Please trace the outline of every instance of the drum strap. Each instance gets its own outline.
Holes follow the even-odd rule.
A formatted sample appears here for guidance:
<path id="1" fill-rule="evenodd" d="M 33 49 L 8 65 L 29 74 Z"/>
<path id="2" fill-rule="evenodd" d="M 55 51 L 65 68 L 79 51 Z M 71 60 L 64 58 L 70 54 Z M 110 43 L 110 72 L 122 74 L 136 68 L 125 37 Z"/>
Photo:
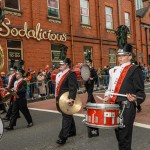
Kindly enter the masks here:
<path id="1" fill-rule="evenodd" d="M 60 90 L 60 86 L 61 87 L 63 81 L 69 73 L 69 71 L 65 73 L 61 78 L 58 84 L 56 91 L 56 95 L 57 97 Z"/>
<path id="2" fill-rule="evenodd" d="M 132 66 L 134 65 L 131 64 L 127 66 L 126 66 L 121 73 L 119 78 L 115 87 L 114 93 L 119 93 L 121 86 L 128 71 L 131 67 Z M 117 96 L 116 95 L 112 95 L 114 96 L 110 98 L 110 103 L 113 104 L 114 104 L 116 99 L 117 99 Z"/>
<path id="3" fill-rule="evenodd" d="M 19 81 L 16 88 L 16 92 L 23 81 L 22 79 L 20 82 Z M 13 100 L 16 101 L 16 97 L 15 96 Z"/>
<path id="4" fill-rule="evenodd" d="M 15 78 L 16 75 L 14 74 L 11 78 L 9 82 L 7 87 L 10 89 L 12 87 L 10 87 L 12 83 L 14 78 Z"/>

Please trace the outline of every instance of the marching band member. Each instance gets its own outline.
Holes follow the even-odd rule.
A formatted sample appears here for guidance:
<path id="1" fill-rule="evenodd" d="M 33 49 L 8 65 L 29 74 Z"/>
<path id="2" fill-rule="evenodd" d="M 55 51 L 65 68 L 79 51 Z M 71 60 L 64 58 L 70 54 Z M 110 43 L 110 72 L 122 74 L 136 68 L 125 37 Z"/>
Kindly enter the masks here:
<path id="1" fill-rule="evenodd" d="M 85 82 L 85 87 L 88 94 L 87 104 L 89 102 L 93 103 L 97 103 L 96 102 L 93 95 L 94 84 L 97 79 L 97 74 L 95 70 L 92 66 L 92 60 L 90 59 L 86 61 L 86 63 L 89 67 L 90 69 L 90 76 L 89 80 Z M 86 109 L 86 107 L 83 108 Z"/>
<path id="2" fill-rule="evenodd" d="M 9 76 L 7 88 L 10 89 L 12 89 L 14 87 L 14 83 L 16 80 L 16 73 L 17 67 L 13 66 L 15 67 L 10 68 L 10 75 Z M 12 113 L 12 107 L 13 103 L 12 105 L 13 101 L 13 98 L 15 97 L 11 96 L 10 101 L 10 103 L 8 111 L 4 119 L 3 117 L 3 120 L 9 121 Z M 19 117 L 19 112 L 18 115 Z"/>
<path id="3" fill-rule="evenodd" d="M 132 134 L 133 124 L 135 119 L 136 111 L 136 104 L 140 104 L 145 100 L 144 83 L 141 70 L 138 66 L 131 64 L 132 54 L 132 45 L 128 44 L 126 44 L 123 48 L 118 50 L 118 55 L 117 53 L 118 58 L 119 66 L 113 67 L 115 68 L 110 69 L 109 73 L 110 75 L 109 84 L 108 88 L 105 93 L 105 98 L 103 98 L 107 101 L 110 100 L 110 103 L 115 104 L 113 103 L 119 104 L 121 111 L 124 107 L 123 118 L 123 126 L 120 128 L 115 129 L 116 136 L 118 141 L 119 150 L 131 150 Z M 126 94 L 126 97 L 117 96 L 112 94 L 111 96 L 110 93 Z"/>
<path id="4" fill-rule="evenodd" d="M 15 81 L 13 90 L 16 95 L 16 97 L 15 95 L 13 101 L 12 114 L 10 120 L 9 126 L 4 128 L 7 130 L 11 130 L 15 129 L 13 128 L 16 124 L 16 122 L 18 117 L 19 109 L 23 114 L 28 123 L 27 128 L 33 126 L 32 118 L 29 111 L 27 107 L 27 103 L 26 96 L 27 85 L 26 81 L 22 79 L 24 72 L 24 70 L 18 70 L 16 73 L 16 78 L 17 80 Z"/>
<path id="5" fill-rule="evenodd" d="M 66 92 L 69 92 L 69 100 L 68 104 L 69 106 L 73 106 L 74 101 L 76 97 L 78 86 L 76 74 L 70 70 L 71 60 L 68 58 L 64 59 L 66 60 L 60 61 L 60 69 L 59 67 L 60 72 L 57 74 L 56 79 L 56 88 L 55 92 L 56 100 L 56 105 L 58 110 L 61 111 L 59 107 L 59 100 L 62 94 Z M 59 140 L 58 138 L 57 143 L 61 145 L 65 144 L 68 137 L 75 136 L 76 134 L 76 128 L 74 120 L 73 115 L 69 115 L 62 112 L 62 126 L 61 130 L 59 134 Z"/>

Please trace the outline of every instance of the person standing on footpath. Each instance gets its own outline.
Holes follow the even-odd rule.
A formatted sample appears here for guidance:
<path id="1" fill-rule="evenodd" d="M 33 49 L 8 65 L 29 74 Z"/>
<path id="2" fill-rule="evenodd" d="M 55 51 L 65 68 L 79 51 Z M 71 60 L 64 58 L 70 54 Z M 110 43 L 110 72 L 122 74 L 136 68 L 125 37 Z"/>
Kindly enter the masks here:
<path id="1" fill-rule="evenodd" d="M 121 111 L 124 109 L 122 119 L 123 126 L 119 127 L 115 129 L 116 137 L 118 141 L 119 150 L 131 150 L 132 136 L 133 124 L 135 119 L 136 111 L 136 105 L 138 105 L 144 102 L 146 96 L 144 90 L 144 81 L 142 77 L 142 72 L 139 66 L 138 66 L 131 64 L 132 56 L 132 45 L 128 44 L 126 44 L 123 48 L 118 50 L 118 54 L 117 55 L 119 64 L 120 65 L 113 68 L 109 71 L 110 76 L 108 89 L 106 90 L 104 99 L 112 104 L 119 104 Z M 126 95 L 126 97 L 124 97 L 113 95 L 113 93 L 122 94 Z"/>

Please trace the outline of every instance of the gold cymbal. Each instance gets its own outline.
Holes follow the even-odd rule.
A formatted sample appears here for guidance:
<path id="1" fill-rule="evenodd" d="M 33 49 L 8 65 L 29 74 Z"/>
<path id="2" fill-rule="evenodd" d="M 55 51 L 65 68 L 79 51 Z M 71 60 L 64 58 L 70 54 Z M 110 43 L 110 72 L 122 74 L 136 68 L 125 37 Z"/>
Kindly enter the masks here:
<path id="1" fill-rule="evenodd" d="M 82 103 L 78 94 L 76 96 L 76 100 L 75 98 L 73 106 L 70 106 L 68 105 L 69 99 L 68 100 L 69 92 L 64 92 L 66 93 L 62 94 L 59 100 L 59 106 L 62 112 L 69 115 L 72 115 L 80 111 L 81 107 L 82 107 Z"/>

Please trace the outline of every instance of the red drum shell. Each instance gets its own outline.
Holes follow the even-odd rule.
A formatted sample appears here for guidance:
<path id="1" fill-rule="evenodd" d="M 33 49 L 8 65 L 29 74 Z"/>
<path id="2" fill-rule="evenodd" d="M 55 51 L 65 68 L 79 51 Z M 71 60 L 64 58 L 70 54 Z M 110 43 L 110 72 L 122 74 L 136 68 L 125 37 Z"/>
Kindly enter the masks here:
<path id="1" fill-rule="evenodd" d="M 118 127 L 119 123 L 118 117 L 119 115 L 119 105 L 115 104 L 96 104 L 88 103 L 86 107 L 87 108 L 87 112 L 86 121 L 87 126 L 89 126 L 93 127 L 98 128 L 113 129 Z"/>
<path id="2" fill-rule="evenodd" d="M 6 96 L 7 92 L 6 90 L 2 90 L 1 92 L 0 90 L 0 95 L 2 98 Z"/>
<path id="3" fill-rule="evenodd" d="M 57 69 L 53 70 L 51 74 L 51 78 L 52 82 L 55 82 L 56 78 L 56 76 L 59 71 L 60 70 Z"/>
<path id="4" fill-rule="evenodd" d="M 76 65 L 74 66 L 72 71 L 76 73 L 77 79 L 77 80 L 81 80 L 80 67 L 80 65 Z"/>

